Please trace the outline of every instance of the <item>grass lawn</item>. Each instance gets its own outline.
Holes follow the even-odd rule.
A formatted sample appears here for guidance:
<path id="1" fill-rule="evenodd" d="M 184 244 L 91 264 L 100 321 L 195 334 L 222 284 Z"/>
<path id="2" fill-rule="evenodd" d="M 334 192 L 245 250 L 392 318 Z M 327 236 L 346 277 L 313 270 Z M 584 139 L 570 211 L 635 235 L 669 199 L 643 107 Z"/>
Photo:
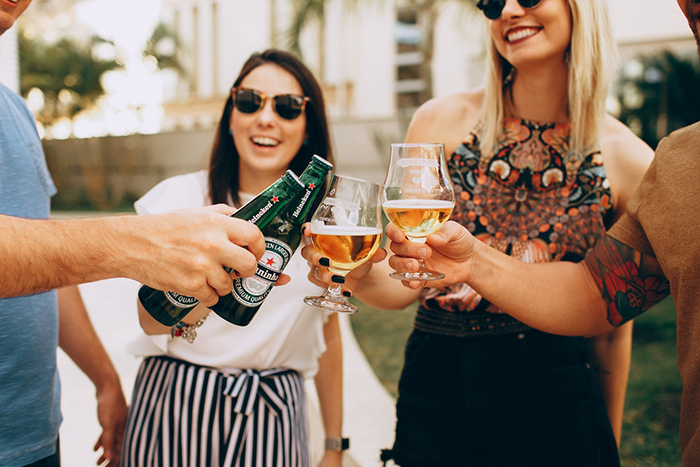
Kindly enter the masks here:
<path id="1" fill-rule="evenodd" d="M 666 300 L 635 320 L 632 363 L 626 400 L 621 453 L 622 467 L 676 467 L 681 465 L 678 435 L 680 399 L 682 385 L 678 374 L 675 343 L 675 310 L 670 300 Z M 398 380 L 403 362 L 403 352 L 407 338 L 411 331 L 415 305 L 399 311 L 385 311 L 375 310 L 355 301 L 361 311 L 351 317 L 351 322 L 359 343 L 380 380 L 391 394 L 396 397 Z"/>

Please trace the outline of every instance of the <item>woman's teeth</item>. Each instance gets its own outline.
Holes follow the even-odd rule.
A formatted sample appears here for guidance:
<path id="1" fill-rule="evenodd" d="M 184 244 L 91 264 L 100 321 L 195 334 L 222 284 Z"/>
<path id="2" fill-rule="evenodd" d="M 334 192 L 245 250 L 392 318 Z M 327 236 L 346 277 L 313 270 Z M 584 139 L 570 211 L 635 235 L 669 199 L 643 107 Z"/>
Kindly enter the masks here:
<path id="1" fill-rule="evenodd" d="M 251 139 L 254 143 L 258 145 L 270 147 L 278 145 L 280 143 L 275 139 L 267 137 L 255 137 Z"/>
<path id="2" fill-rule="evenodd" d="M 532 28 L 533 29 L 522 29 L 508 34 L 506 38 L 507 42 L 512 42 L 529 37 L 537 33 L 540 30 Z"/>

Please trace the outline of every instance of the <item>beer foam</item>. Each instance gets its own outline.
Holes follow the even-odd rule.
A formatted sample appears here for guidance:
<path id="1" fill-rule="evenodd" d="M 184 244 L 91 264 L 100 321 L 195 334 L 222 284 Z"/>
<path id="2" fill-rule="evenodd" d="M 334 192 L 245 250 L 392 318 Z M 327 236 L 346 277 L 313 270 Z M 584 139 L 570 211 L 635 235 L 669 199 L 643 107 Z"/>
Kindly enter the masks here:
<path id="1" fill-rule="evenodd" d="M 399 209 L 428 209 L 432 210 L 437 209 L 453 209 L 454 203 L 450 201 L 427 199 L 400 199 L 398 200 L 393 200 L 385 201 L 381 204 L 384 208 Z"/>
<path id="2" fill-rule="evenodd" d="M 313 234 L 320 235 L 332 235 L 336 236 L 341 235 L 356 236 L 373 235 L 382 234 L 382 228 L 355 226 L 343 226 L 331 225 L 333 226 L 315 224 L 312 221 L 311 231 Z"/>

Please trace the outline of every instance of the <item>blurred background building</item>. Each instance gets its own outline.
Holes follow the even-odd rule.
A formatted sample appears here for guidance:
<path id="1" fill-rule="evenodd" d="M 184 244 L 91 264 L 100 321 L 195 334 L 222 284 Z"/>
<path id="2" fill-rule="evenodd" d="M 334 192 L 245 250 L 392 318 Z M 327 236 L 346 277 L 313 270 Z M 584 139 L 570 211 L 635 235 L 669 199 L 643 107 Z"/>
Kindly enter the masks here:
<path id="1" fill-rule="evenodd" d="M 484 69 L 484 21 L 473 0 L 167 0 L 143 2 L 133 0 L 36 0 L 17 26 L 0 38 L 1 81 L 23 93 L 35 114 L 60 194 L 54 205 L 70 205 L 87 196 L 91 205 L 106 208 L 127 203 L 164 177 L 200 168 L 206 164 L 212 133 L 234 78 L 250 53 L 270 47 L 289 49 L 300 55 L 323 84 L 340 171 L 381 181 L 389 143 L 402 140 L 409 117 L 417 107 L 428 99 L 479 87 Z M 677 119 L 671 115 L 677 106 L 690 107 L 698 79 L 694 41 L 688 25 L 674 0 L 659 0 L 652 5 L 641 5 L 635 0 L 609 0 L 621 61 L 619 79 L 611 94 L 609 109 L 653 146 L 663 134 L 696 118 L 694 112 Z M 105 191 L 113 193 L 98 202 L 92 198 Z M 680 65 L 687 73 L 675 72 Z"/>

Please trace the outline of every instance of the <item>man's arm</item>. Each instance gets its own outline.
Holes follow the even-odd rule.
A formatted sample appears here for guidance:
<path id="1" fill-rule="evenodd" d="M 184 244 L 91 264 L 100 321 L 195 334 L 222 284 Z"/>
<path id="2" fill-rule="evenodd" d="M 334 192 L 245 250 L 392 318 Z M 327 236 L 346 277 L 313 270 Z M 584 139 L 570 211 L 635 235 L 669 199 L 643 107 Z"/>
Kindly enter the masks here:
<path id="1" fill-rule="evenodd" d="M 264 253 L 264 239 L 258 228 L 246 221 L 228 217 L 235 209 L 222 205 L 198 209 L 176 211 L 171 213 L 146 216 L 118 216 L 93 219 L 58 220 L 32 220 L 0 215 L 0 256 L 2 264 L 0 271 L 0 297 L 23 295 L 76 284 L 115 277 L 128 277 L 161 290 L 171 290 L 197 298 L 206 305 L 212 305 L 218 301 L 218 296 L 231 292 L 233 279 L 223 270 L 223 266 L 231 266 L 241 277 L 255 274 L 257 259 Z"/>
<path id="2" fill-rule="evenodd" d="M 607 307 L 606 317 L 611 324 L 617 326 L 632 319 L 663 299 L 670 293 L 670 284 L 665 277 L 657 260 L 653 256 L 642 253 L 607 235 L 598 241 L 593 249 L 589 250 L 585 260 L 591 275 L 601 293 Z"/>
<path id="3" fill-rule="evenodd" d="M 98 420 L 103 430 L 95 445 L 93 450 L 104 449 L 97 464 L 102 465 L 104 461 L 108 461 L 107 465 L 118 466 L 128 410 L 118 375 L 109 357 L 93 327 L 77 286 L 70 286 L 58 290 L 59 324 L 59 346 L 89 378 L 95 386 L 96 392 Z"/>
<path id="4" fill-rule="evenodd" d="M 391 242 L 390 248 L 396 255 L 389 259 L 390 266 L 397 271 L 414 271 L 418 269 L 416 258 L 424 258 L 427 267 L 446 273 L 446 279 L 431 282 L 430 287 L 440 287 L 459 282 L 466 282 L 487 300 L 529 326 L 554 334 L 592 336 L 607 332 L 633 318 L 669 294 L 669 286 L 655 258 L 636 251 L 608 236 L 600 240 L 581 263 L 557 262 L 542 264 L 525 263 L 501 253 L 477 240 L 461 225 L 450 220 L 423 245 L 408 242 L 402 232 L 391 225 L 387 226 L 386 233 Z M 415 289 L 423 284 L 414 281 L 405 285 Z"/>

